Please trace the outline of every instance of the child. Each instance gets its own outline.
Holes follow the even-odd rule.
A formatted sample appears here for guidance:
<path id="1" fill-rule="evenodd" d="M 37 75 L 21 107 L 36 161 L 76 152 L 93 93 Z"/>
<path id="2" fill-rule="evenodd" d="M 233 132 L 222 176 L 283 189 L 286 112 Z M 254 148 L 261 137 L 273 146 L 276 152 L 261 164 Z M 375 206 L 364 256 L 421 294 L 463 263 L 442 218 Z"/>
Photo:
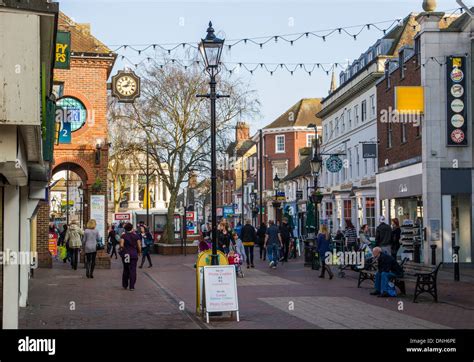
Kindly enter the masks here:
<path id="1" fill-rule="evenodd" d="M 231 250 L 240 255 L 242 262 L 243 264 L 246 260 L 246 257 L 245 250 L 244 246 L 237 233 L 233 232 L 235 233 L 232 234 L 233 240 L 230 246 Z"/>

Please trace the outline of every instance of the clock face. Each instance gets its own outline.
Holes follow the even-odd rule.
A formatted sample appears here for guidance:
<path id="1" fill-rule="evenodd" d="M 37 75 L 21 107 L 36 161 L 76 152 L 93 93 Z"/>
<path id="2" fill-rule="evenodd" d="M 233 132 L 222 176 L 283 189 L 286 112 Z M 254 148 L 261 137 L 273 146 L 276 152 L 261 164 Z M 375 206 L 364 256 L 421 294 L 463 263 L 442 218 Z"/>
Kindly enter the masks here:
<path id="1" fill-rule="evenodd" d="M 118 93 L 124 96 L 130 96 L 134 94 L 136 92 L 137 88 L 137 83 L 135 79 L 128 75 L 124 75 L 120 77 L 119 77 L 116 82 L 116 89 Z"/>

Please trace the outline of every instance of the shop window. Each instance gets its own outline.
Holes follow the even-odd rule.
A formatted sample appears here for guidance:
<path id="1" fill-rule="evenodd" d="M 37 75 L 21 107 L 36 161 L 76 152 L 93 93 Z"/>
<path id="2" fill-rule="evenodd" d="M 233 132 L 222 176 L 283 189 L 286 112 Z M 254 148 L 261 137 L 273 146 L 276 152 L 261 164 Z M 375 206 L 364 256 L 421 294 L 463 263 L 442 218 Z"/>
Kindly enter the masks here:
<path id="1" fill-rule="evenodd" d="M 365 204 L 366 222 L 369 228 L 370 237 L 371 236 L 375 236 L 375 228 L 376 230 L 375 221 L 376 217 L 375 216 L 375 198 L 371 198 L 369 197 L 365 199 Z"/>
<path id="2" fill-rule="evenodd" d="M 351 220 L 352 222 L 352 200 L 344 200 L 344 204 L 343 212 L 344 222 L 345 224 L 345 220 Z"/>

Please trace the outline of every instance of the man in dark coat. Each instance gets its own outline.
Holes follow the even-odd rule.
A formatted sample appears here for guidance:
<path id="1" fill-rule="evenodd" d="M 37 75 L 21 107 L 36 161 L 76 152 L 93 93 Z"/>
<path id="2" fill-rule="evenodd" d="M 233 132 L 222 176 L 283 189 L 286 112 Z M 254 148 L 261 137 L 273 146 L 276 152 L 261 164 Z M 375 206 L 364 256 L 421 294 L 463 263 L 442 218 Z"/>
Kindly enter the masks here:
<path id="1" fill-rule="evenodd" d="M 379 220 L 380 220 L 380 224 L 376 229 L 376 234 L 375 238 L 376 246 L 381 247 L 382 251 L 386 253 L 391 254 L 392 244 L 392 231 L 391 227 L 387 224 L 385 222 L 385 217 L 381 216 Z"/>
<path id="2" fill-rule="evenodd" d="M 394 296 L 389 294 L 389 281 L 395 277 L 403 277 L 403 269 L 397 262 L 390 254 L 384 253 L 380 247 L 375 247 L 373 250 L 373 254 L 374 258 L 378 265 L 378 271 L 375 276 L 375 291 L 372 292 L 371 295 L 377 295 L 381 297 L 385 297 Z"/>
<path id="3" fill-rule="evenodd" d="M 280 232 L 283 245 L 283 255 L 281 259 L 279 260 L 282 261 L 287 262 L 288 260 L 289 249 L 291 236 L 291 230 L 288 224 L 288 220 L 285 216 L 285 218 L 283 218 L 282 223 L 280 226 Z"/>

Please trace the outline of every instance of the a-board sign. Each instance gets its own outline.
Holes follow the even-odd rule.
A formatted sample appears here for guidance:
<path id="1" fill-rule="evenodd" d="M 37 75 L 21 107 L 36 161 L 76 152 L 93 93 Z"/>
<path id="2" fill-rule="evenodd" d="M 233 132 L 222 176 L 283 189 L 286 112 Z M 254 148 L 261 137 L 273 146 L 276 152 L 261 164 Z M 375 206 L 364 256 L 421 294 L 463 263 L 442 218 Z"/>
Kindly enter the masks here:
<path id="1" fill-rule="evenodd" d="M 204 290 L 206 306 L 206 313 L 219 312 L 230 312 L 237 311 L 237 321 L 238 319 L 238 299 L 237 290 L 236 271 L 234 265 L 222 265 L 217 266 L 204 266 Z"/>

